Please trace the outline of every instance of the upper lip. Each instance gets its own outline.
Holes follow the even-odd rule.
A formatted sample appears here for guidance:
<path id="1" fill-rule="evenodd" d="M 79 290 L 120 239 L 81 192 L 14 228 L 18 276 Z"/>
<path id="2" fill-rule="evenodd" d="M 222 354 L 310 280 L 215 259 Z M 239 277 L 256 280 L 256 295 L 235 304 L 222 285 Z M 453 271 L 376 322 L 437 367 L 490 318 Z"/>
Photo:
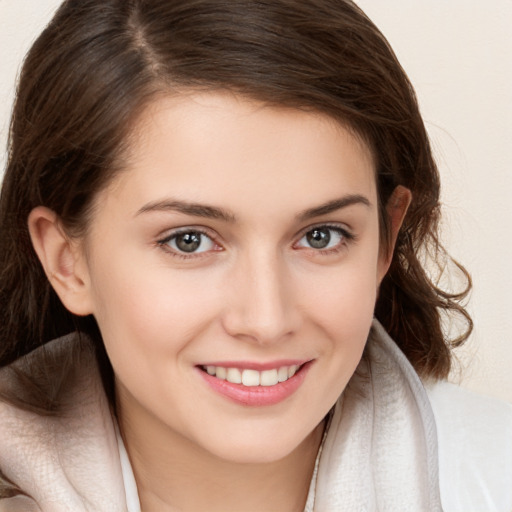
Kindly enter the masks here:
<path id="1" fill-rule="evenodd" d="M 262 371 L 276 369 L 287 366 L 300 366 L 310 361 L 310 359 L 285 359 L 266 362 L 242 361 L 223 361 L 207 362 L 197 365 L 203 367 L 209 366 L 222 367 L 228 368 L 249 369 L 258 371 Z"/>

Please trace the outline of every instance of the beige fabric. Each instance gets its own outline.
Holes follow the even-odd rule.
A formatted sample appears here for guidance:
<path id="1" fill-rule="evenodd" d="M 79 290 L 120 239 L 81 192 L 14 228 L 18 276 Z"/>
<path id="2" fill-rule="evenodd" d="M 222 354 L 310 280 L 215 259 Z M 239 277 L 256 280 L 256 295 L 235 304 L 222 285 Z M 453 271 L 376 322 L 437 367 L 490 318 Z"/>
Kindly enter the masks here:
<path id="1" fill-rule="evenodd" d="M 0 510 L 22 510 L 26 512 L 126 512 L 125 497 L 113 420 L 102 387 L 93 352 L 90 348 L 81 352 L 78 361 L 72 387 L 65 390 L 61 400 L 64 405 L 63 416 L 41 416 L 0 403 L 0 467 L 5 476 L 32 498 L 16 497 L 0 501 Z M 56 352 L 67 351 L 67 344 L 77 343 L 75 335 L 53 341 L 49 349 Z"/>
<path id="2" fill-rule="evenodd" d="M 342 406 L 336 409 L 323 450 L 318 471 L 314 504 L 314 512 L 327 512 L 337 510 L 360 511 L 404 511 L 408 510 L 436 512 L 441 510 L 439 490 L 437 442 L 434 418 L 424 389 L 418 377 L 404 356 L 378 323 L 374 322 L 367 349 L 367 358 L 362 360 L 344 395 Z"/>

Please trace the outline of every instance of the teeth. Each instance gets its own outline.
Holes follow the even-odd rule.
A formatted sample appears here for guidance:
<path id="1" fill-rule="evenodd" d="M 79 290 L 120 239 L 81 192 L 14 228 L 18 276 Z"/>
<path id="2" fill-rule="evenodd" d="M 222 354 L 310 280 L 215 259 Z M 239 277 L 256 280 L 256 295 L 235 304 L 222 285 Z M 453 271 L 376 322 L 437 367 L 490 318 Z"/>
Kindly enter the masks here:
<path id="1" fill-rule="evenodd" d="M 261 372 L 260 382 L 262 386 L 271 386 L 275 385 L 279 382 L 278 379 L 278 371 L 274 369 L 275 370 L 269 370 Z"/>
<path id="2" fill-rule="evenodd" d="M 235 368 L 229 368 L 228 367 L 227 372 L 226 380 L 229 382 L 237 384 L 241 384 L 242 382 L 242 375 L 239 369 Z"/>
<path id="3" fill-rule="evenodd" d="M 244 386 L 248 386 L 252 387 L 261 385 L 260 384 L 260 372 L 259 372 L 255 370 L 245 369 L 242 373 L 242 383 Z"/>
<path id="4" fill-rule="evenodd" d="M 284 382 L 295 375 L 299 368 L 299 365 L 284 366 L 277 369 L 267 370 L 260 372 L 256 370 L 248 369 L 241 370 L 237 368 L 228 368 L 209 365 L 203 368 L 208 374 L 235 384 L 241 384 L 248 387 L 265 386 L 273 386 L 279 383 Z"/>
<path id="5" fill-rule="evenodd" d="M 288 367 L 280 367 L 278 371 L 278 380 L 279 382 L 283 382 L 287 380 L 288 378 Z"/>

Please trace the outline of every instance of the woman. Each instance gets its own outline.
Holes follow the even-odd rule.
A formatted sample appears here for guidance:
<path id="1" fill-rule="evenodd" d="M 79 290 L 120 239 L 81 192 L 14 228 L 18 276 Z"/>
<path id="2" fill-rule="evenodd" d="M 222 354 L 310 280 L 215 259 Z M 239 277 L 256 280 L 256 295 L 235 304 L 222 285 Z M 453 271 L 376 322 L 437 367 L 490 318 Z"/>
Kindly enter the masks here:
<path id="1" fill-rule="evenodd" d="M 441 382 L 450 369 L 450 348 L 465 340 L 472 324 L 461 303 L 468 291 L 454 296 L 435 286 L 421 263 L 427 253 L 444 263 L 437 236 L 439 179 L 412 88 L 385 39 L 354 3 L 342 1 L 258 1 L 73 0 L 64 3 L 28 55 L 21 76 L 11 130 L 10 153 L 0 201 L 1 367 L 0 467 L 3 485 L 0 503 L 7 510 L 281 510 L 509 510 L 512 505 L 511 411 L 504 405 L 479 400 Z M 463 315 L 469 330 L 453 341 L 445 339 L 440 318 L 443 313 Z M 463 441 L 454 428 L 471 421 Z M 454 472 L 451 465 L 462 456 L 464 469 Z"/>

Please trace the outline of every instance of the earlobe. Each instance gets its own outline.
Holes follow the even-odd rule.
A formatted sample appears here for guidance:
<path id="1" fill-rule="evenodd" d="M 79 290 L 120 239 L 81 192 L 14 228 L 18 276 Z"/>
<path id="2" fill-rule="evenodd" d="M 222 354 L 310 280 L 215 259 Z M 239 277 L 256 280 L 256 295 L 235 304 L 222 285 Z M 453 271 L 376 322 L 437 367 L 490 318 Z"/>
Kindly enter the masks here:
<path id="1" fill-rule="evenodd" d="M 405 218 L 408 209 L 412 199 L 412 192 L 404 186 L 400 185 L 395 188 L 386 205 L 386 213 L 388 217 L 389 227 L 389 237 L 388 246 L 383 249 L 380 259 L 379 272 L 379 281 L 383 278 L 390 266 L 398 234 Z"/>
<path id="2" fill-rule="evenodd" d="M 72 241 L 66 234 L 57 215 L 50 209 L 41 206 L 33 209 L 28 217 L 28 227 L 32 243 L 35 251 L 52 286 L 66 308 L 76 315 L 84 316 L 92 313 L 92 306 L 87 271 L 83 255 L 78 244 Z"/>

